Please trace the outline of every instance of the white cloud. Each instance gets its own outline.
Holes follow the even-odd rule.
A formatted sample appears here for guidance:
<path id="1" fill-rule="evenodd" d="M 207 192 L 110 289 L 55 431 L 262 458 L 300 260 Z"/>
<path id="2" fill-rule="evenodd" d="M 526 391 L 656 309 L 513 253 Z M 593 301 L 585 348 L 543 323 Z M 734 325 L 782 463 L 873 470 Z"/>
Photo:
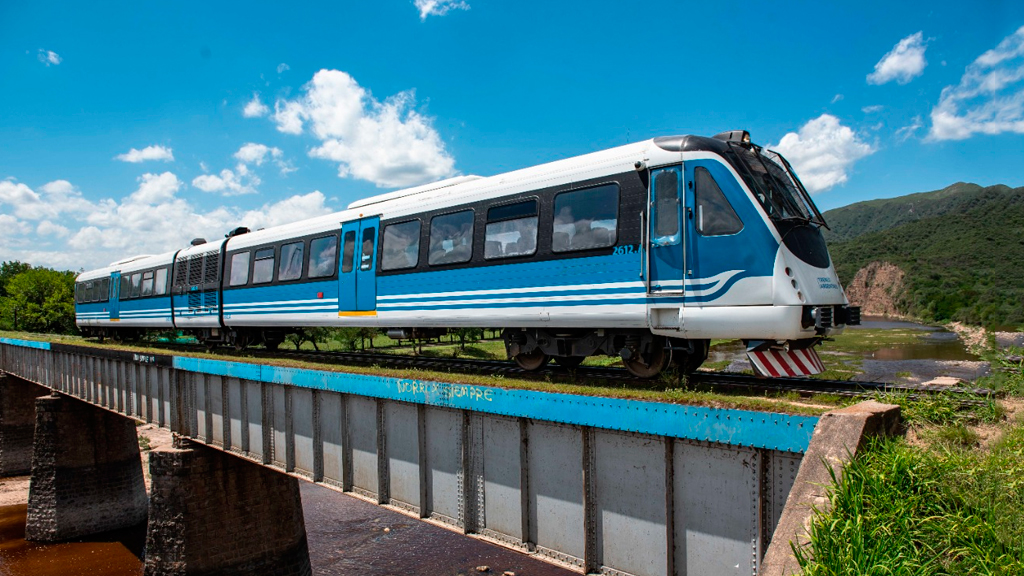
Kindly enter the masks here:
<path id="1" fill-rule="evenodd" d="M 890 52 L 885 55 L 875 66 L 874 72 L 867 76 L 867 83 L 879 85 L 895 80 L 900 84 L 906 84 L 916 77 L 921 75 L 927 64 L 924 55 L 927 47 L 921 31 L 920 31 L 899 41 Z"/>
<path id="2" fill-rule="evenodd" d="M 824 114 L 809 121 L 796 132 L 787 133 L 778 144 L 769 147 L 784 155 L 794 167 L 801 180 L 811 194 L 827 190 L 848 180 L 848 174 L 855 162 L 875 152 L 875 147 L 862 141 L 852 129 L 841 124 L 838 118 L 828 114 Z"/>
<path id="3" fill-rule="evenodd" d="M 832 98 L 831 103 L 834 104 L 844 99 L 844 98 L 843 94 L 838 94 L 838 93 Z"/>
<path id="4" fill-rule="evenodd" d="M 1013 34 L 1006 38 L 995 48 L 984 53 L 968 66 L 959 83 L 943 89 L 938 103 L 931 112 L 932 125 L 926 141 L 959 140 L 968 138 L 975 134 L 1024 133 L 1024 26 Z"/>
<path id="5" fill-rule="evenodd" d="M 243 116 L 247 118 L 253 118 L 266 116 L 269 112 L 269 107 L 260 100 L 259 92 L 255 92 L 251 101 L 246 104 L 243 110 Z"/>
<path id="6" fill-rule="evenodd" d="M 37 59 L 48 67 L 52 65 L 60 65 L 63 59 L 55 52 L 43 49 L 38 49 Z"/>
<path id="7" fill-rule="evenodd" d="M 37 225 L 36 232 L 39 236 L 54 237 L 61 238 L 65 237 L 70 233 L 69 229 L 61 225 L 52 222 L 48 220 L 43 220 Z"/>
<path id="8" fill-rule="evenodd" d="M 420 11 L 420 20 L 426 20 L 428 16 L 443 16 L 452 10 L 469 10 L 469 4 L 461 0 L 415 0 L 416 9 Z"/>
<path id="9" fill-rule="evenodd" d="M 37 206 L 51 200 L 59 202 L 42 218 L 24 219 L 0 209 L 0 243 L 5 257 L 44 266 L 75 270 L 96 268 L 131 255 L 164 253 L 185 246 L 194 237 L 219 238 L 235 227 L 244 225 L 253 229 L 278 225 L 331 212 L 322 193 L 318 191 L 286 198 L 257 207 L 224 206 L 199 208 L 177 195 L 184 185 L 172 172 L 145 174 L 138 179 L 138 188 L 118 201 L 109 198 L 91 202 L 84 199 L 79 191 L 67 181 L 59 180 L 40 186 L 37 193 L 28 186 L 10 180 L 0 181 L 0 202 L 27 200 Z"/>
<path id="10" fill-rule="evenodd" d="M 307 122 L 312 133 L 322 143 L 308 152 L 309 156 L 338 162 L 340 177 L 352 177 L 372 182 L 379 187 L 396 187 L 416 185 L 452 176 L 456 173 L 452 156 L 448 153 L 430 119 L 414 109 L 415 97 L 412 91 L 402 92 L 381 102 L 377 100 L 345 72 L 334 70 L 320 70 L 305 87 L 305 94 L 296 100 L 275 102 L 275 119 L 279 131 L 297 134 L 302 133 Z"/>
<path id="11" fill-rule="evenodd" d="M 174 160 L 172 149 L 158 145 L 152 145 L 139 150 L 132 148 L 127 153 L 121 154 L 115 157 L 116 160 L 133 163 L 140 163 L 144 161 L 157 160 L 169 162 Z"/>
<path id="12" fill-rule="evenodd" d="M 282 157 L 283 153 L 279 148 L 273 147 L 269 147 L 265 145 L 256 143 L 246 143 L 235 153 L 234 157 L 239 160 L 245 163 L 254 163 L 258 166 L 262 165 L 268 155 L 274 159 L 278 159 Z"/>
<path id="13" fill-rule="evenodd" d="M 900 143 L 904 142 L 913 137 L 918 130 L 923 127 L 923 122 L 921 116 L 918 115 L 913 118 L 910 125 L 899 128 L 896 132 L 895 136 Z"/>
<path id="14" fill-rule="evenodd" d="M 286 71 L 290 70 L 290 66 L 286 63 L 282 63 L 277 66 L 276 70 L 278 74 L 281 74 Z"/>
<path id="15" fill-rule="evenodd" d="M 229 196 L 258 193 L 256 188 L 261 182 L 260 178 L 252 173 L 244 163 L 238 163 L 234 171 L 225 168 L 217 175 L 206 174 L 197 177 L 192 181 L 192 185 L 206 192 L 217 192 Z"/>
<path id="16" fill-rule="evenodd" d="M 876 113 L 881 111 L 885 108 L 884 105 L 869 105 L 871 106 L 866 106 L 862 108 L 862 112 L 866 114 L 871 114 Z"/>

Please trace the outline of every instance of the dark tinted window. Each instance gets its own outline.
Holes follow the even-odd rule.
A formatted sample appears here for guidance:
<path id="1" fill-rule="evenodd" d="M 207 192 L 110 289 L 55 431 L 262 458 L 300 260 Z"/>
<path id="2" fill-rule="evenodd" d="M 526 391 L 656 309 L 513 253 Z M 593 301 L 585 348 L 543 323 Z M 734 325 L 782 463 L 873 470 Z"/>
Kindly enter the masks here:
<path id="1" fill-rule="evenodd" d="M 383 234 L 383 244 L 381 258 L 381 270 L 395 270 L 415 267 L 418 263 L 420 234 L 420 224 L 417 220 L 396 224 L 385 226 Z"/>
<path id="2" fill-rule="evenodd" d="M 472 252 L 474 214 L 472 209 L 455 213 L 436 216 L 431 220 L 430 239 L 430 246 L 428 260 L 429 265 L 437 265 L 466 262 L 472 258 Z"/>
<path id="3" fill-rule="evenodd" d="M 120 278 L 120 282 L 119 299 L 122 300 L 131 298 L 130 291 L 130 275 L 122 275 Z"/>
<path id="4" fill-rule="evenodd" d="M 166 268 L 161 268 L 155 271 L 155 282 L 153 294 L 159 296 L 167 293 L 168 269 Z"/>
<path id="5" fill-rule="evenodd" d="M 538 215 L 538 200 L 532 199 L 527 201 L 514 204 L 493 207 L 488 210 L 488 217 L 485 229 L 485 248 L 484 255 L 486 259 L 495 259 L 535 254 L 537 245 Z"/>
<path id="6" fill-rule="evenodd" d="M 154 271 L 144 272 L 142 279 L 142 285 L 141 296 L 144 297 L 151 296 L 153 293 L 154 281 Z"/>
<path id="7" fill-rule="evenodd" d="M 729 235 L 737 233 L 743 228 L 743 224 L 715 180 L 705 168 L 698 167 L 695 171 L 696 230 L 704 236 Z"/>
<path id="8" fill-rule="evenodd" d="M 352 272 L 354 265 L 355 241 L 356 233 L 355 231 L 347 231 L 344 236 L 342 271 L 343 273 Z"/>
<path id="9" fill-rule="evenodd" d="M 679 213 L 678 174 L 673 170 L 667 170 L 657 174 L 655 181 L 655 218 L 654 235 L 659 238 L 674 237 L 679 233 Z"/>
<path id="10" fill-rule="evenodd" d="M 140 271 L 131 275 L 131 297 L 136 298 L 140 297 L 141 291 L 142 275 Z"/>
<path id="11" fill-rule="evenodd" d="M 559 252 L 582 250 L 612 246 L 616 243 L 619 190 L 617 183 L 594 188 L 562 193 L 555 197 L 552 236 L 552 251 Z"/>
<path id="12" fill-rule="evenodd" d="M 338 242 L 336 236 L 329 236 L 327 237 L 313 239 L 310 244 L 310 260 L 308 270 L 308 278 L 314 278 L 328 277 L 333 275 L 336 266 L 337 246 Z"/>
<path id="13" fill-rule="evenodd" d="M 253 284 L 269 283 L 273 280 L 274 264 L 274 248 L 265 248 L 267 249 L 258 250 L 255 255 L 253 270 Z"/>
<path id="14" fill-rule="evenodd" d="M 287 281 L 296 280 L 300 278 L 302 274 L 304 246 L 304 242 L 300 241 L 281 245 L 281 257 L 279 265 L 278 276 L 278 281 Z"/>
<path id="15" fill-rule="evenodd" d="M 375 244 L 375 228 L 368 228 L 363 231 L 362 248 L 360 259 L 360 270 L 370 270 L 373 266 L 373 256 Z M 418 222 L 416 222 L 417 226 L 418 231 Z"/>
<path id="16" fill-rule="evenodd" d="M 230 269 L 229 286 L 241 286 L 247 284 L 249 277 L 249 265 L 251 253 L 247 251 L 234 254 L 231 256 L 230 265 Z"/>

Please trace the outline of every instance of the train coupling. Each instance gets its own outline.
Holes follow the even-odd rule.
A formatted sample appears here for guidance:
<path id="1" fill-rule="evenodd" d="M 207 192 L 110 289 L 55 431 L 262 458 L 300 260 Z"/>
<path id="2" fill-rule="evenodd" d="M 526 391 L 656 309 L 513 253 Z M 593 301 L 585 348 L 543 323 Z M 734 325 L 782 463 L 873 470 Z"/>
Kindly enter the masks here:
<path id="1" fill-rule="evenodd" d="M 850 326 L 861 325 L 860 306 L 836 305 L 830 306 L 804 306 L 802 316 L 802 327 L 807 328 L 813 327 L 821 334 L 836 326 Z"/>

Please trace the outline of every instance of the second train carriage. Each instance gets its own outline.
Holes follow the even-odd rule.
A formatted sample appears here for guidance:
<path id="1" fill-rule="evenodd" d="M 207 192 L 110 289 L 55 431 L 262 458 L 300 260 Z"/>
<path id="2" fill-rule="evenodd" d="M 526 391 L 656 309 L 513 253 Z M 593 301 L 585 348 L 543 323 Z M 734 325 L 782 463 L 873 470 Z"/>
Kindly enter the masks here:
<path id="1" fill-rule="evenodd" d="M 539 369 L 551 359 L 570 368 L 594 354 L 618 355 L 637 376 L 652 376 L 674 363 L 688 373 L 705 361 L 710 339 L 743 339 L 755 370 L 770 377 L 821 372 L 814 345 L 859 320 L 859 310 L 847 304 L 819 230 L 825 222 L 785 158 L 750 143 L 747 132 L 735 131 L 708 138 L 692 136 L 664 137 L 487 178 L 467 176 L 354 202 L 343 212 L 255 232 L 242 228 L 215 242 L 194 241 L 192 247 L 164 255 L 131 259 L 78 277 L 77 323 L 87 333 L 100 334 L 168 327 L 189 330 L 206 343 L 279 345 L 287 332 L 305 326 L 375 326 L 405 338 L 426 335 L 457 327 L 503 327 L 507 352 L 525 369 Z"/>

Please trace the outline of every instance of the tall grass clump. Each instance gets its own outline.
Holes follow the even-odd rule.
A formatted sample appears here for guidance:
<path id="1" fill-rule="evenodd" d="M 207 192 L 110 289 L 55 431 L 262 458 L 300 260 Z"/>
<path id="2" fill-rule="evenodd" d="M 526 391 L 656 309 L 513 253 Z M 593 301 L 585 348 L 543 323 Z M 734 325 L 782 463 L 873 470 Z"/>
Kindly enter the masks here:
<path id="1" fill-rule="evenodd" d="M 817 515 L 810 528 L 810 547 L 795 551 L 806 576 L 895 576 L 985 574 L 998 575 L 1024 574 L 1024 444 L 1024 426 L 1016 426 L 985 453 L 937 445 L 933 450 L 911 446 L 903 439 L 876 440 L 845 469 L 841 479 L 835 478 L 830 497 L 832 510 Z"/>

